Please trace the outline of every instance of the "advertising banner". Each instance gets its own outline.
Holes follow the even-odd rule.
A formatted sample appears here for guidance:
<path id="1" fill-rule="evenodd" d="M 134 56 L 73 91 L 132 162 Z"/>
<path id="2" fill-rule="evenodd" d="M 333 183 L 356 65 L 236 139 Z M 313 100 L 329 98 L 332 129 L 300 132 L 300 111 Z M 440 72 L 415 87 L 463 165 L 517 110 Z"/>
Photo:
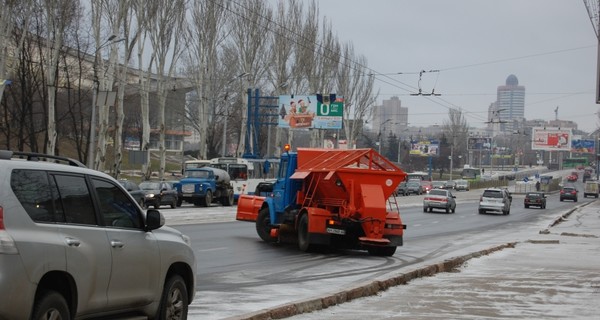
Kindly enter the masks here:
<path id="1" fill-rule="evenodd" d="M 289 96 L 279 96 L 279 109 L 278 126 L 282 128 L 301 129 L 309 129 L 313 128 L 320 129 L 342 129 L 343 109 L 343 98 L 336 98 L 336 95 L 293 95 Z"/>
<path id="2" fill-rule="evenodd" d="M 535 127 L 532 130 L 532 150 L 562 151 L 571 151 L 571 136 L 572 134 L 570 129 L 549 128 Z"/>
<path id="3" fill-rule="evenodd" d="M 418 141 L 414 140 L 416 141 L 411 141 L 411 146 L 410 155 L 421 156 L 437 156 L 439 148 L 439 141 L 435 140 L 422 140 Z"/>
<path id="4" fill-rule="evenodd" d="M 482 150 L 489 151 L 491 148 L 491 138 L 487 137 L 479 137 L 471 138 L 472 137 L 468 138 L 468 150 Z"/>
<path id="5" fill-rule="evenodd" d="M 584 153 L 595 154 L 595 141 L 590 139 L 573 139 L 572 142 L 571 149 L 570 151 L 574 153 Z"/>

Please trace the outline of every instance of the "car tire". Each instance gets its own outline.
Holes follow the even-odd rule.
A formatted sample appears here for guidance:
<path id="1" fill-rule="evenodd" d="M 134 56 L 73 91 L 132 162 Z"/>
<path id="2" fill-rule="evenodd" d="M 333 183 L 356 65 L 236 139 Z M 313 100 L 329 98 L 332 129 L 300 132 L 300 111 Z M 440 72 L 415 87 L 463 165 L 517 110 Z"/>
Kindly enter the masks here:
<path id="1" fill-rule="evenodd" d="M 563 202 L 564 199 L 562 198 L 560 198 L 560 202 Z"/>
<path id="2" fill-rule="evenodd" d="M 529 208 L 529 205 L 524 205 L 524 208 Z"/>
<path id="3" fill-rule="evenodd" d="M 181 207 L 183 200 L 180 198 L 177 199 L 176 207 Z"/>
<path id="4" fill-rule="evenodd" d="M 221 204 L 224 206 L 232 206 L 234 202 L 234 195 L 233 190 L 227 190 L 226 193 L 226 195 L 221 198 Z"/>
<path id="5" fill-rule="evenodd" d="M 303 214 L 300 218 L 299 222 L 298 223 L 298 246 L 301 251 L 305 252 L 309 252 L 313 250 L 313 245 L 312 247 L 308 238 L 309 236 L 308 226 L 309 224 L 308 218 L 308 214 Z"/>
<path id="6" fill-rule="evenodd" d="M 212 204 L 212 194 L 211 190 L 207 190 L 206 193 L 206 195 L 203 200 L 203 206 L 208 207 Z"/>
<path id="7" fill-rule="evenodd" d="M 34 304 L 33 311 L 30 319 L 37 320 L 62 319 L 71 319 L 70 311 L 68 307 L 67 303 L 65 299 L 62 295 L 55 291 L 50 290 L 44 292 L 39 295 Z"/>
<path id="8" fill-rule="evenodd" d="M 144 199 L 140 199 L 138 203 L 142 209 L 146 209 L 146 207 Z"/>
<path id="9" fill-rule="evenodd" d="M 546 209 L 546 205 L 544 203 L 541 207 L 541 209 Z"/>
<path id="10" fill-rule="evenodd" d="M 157 200 L 153 205 L 155 209 L 159 209 L 160 207 L 160 200 Z"/>
<path id="11" fill-rule="evenodd" d="M 157 319 L 163 320 L 172 319 L 187 319 L 189 299 L 186 285 L 182 277 L 176 274 L 168 278 L 165 284 L 160 303 L 159 313 Z"/>
<path id="12" fill-rule="evenodd" d="M 177 199 L 173 199 L 170 205 L 171 208 L 173 209 L 177 207 Z"/>
<path id="13" fill-rule="evenodd" d="M 456 206 L 452 208 L 451 211 L 453 213 L 455 213 L 456 207 Z"/>
<path id="14" fill-rule="evenodd" d="M 277 240 L 271 236 L 271 225 L 269 208 L 266 206 L 259 210 L 256 222 L 255 221 L 257 233 L 261 239 L 265 242 L 274 242 Z"/>
<path id="15" fill-rule="evenodd" d="M 428 210 L 428 209 L 425 205 L 423 208 L 423 212 L 427 212 Z"/>
<path id="16" fill-rule="evenodd" d="M 449 207 L 446 207 L 445 212 L 448 214 L 450 211 Z"/>
<path id="17" fill-rule="evenodd" d="M 484 214 L 487 212 L 483 209 L 479 209 L 479 214 Z"/>

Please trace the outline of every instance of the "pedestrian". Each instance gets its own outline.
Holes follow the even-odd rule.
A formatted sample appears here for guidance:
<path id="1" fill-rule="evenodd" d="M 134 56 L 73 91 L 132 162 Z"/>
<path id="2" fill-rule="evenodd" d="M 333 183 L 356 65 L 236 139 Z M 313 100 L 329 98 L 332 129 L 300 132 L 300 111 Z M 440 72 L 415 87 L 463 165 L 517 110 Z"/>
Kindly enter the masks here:
<path id="1" fill-rule="evenodd" d="M 539 193 L 540 189 L 540 183 L 538 180 L 535 185 L 536 191 L 538 191 Z"/>

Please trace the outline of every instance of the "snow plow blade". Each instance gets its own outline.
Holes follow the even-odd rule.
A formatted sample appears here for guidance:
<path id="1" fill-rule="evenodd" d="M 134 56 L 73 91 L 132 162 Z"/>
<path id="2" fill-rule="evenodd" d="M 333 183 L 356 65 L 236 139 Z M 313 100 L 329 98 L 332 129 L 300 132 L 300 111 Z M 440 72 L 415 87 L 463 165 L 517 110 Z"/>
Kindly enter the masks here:
<path id="1" fill-rule="evenodd" d="M 237 206 L 236 220 L 242 221 L 246 221 L 255 222 L 257 219 L 259 211 L 264 201 L 265 197 L 256 196 L 250 195 L 240 195 Z"/>

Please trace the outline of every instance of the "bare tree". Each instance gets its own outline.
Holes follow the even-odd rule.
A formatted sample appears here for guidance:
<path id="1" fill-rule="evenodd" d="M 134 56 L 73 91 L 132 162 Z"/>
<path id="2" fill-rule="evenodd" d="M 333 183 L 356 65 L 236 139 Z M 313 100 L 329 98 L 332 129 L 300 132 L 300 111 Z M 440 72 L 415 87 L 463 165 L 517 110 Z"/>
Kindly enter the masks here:
<path id="1" fill-rule="evenodd" d="M 140 31 L 137 47 L 137 54 L 138 70 L 141 118 L 142 138 L 140 149 L 145 152 L 145 163 L 142 169 L 145 180 L 150 179 L 151 174 L 150 143 L 150 132 L 149 107 L 149 94 L 151 87 L 151 72 L 154 59 L 156 55 L 156 51 L 151 51 L 147 63 L 144 58 L 146 46 L 148 38 L 148 24 L 156 17 L 156 10 L 147 4 L 146 0 L 134 0 L 133 5 L 135 9 L 135 19 L 139 25 Z"/>
<path id="2" fill-rule="evenodd" d="M 8 82 L 9 68 L 15 68 L 15 65 L 9 65 L 9 60 L 19 56 L 23 46 L 27 32 L 23 32 L 23 27 L 28 25 L 28 20 L 34 7 L 32 0 L 17 1 L 7 0 L 1 0 L 2 4 L 0 12 L 0 102 L 2 101 L 4 90 Z M 20 35 L 16 43 L 10 40 L 13 34 L 13 31 L 16 27 L 20 27 L 22 31 L 17 33 Z"/>
<path id="3" fill-rule="evenodd" d="M 136 24 L 134 22 L 133 0 L 113 0 L 109 5 L 115 9 L 109 11 L 119 13 L 116 16 L 117 21 L 113 25 L 113 31 L 120 27 L 123 33 L 124 51 L 123 62 L 117 69 L 118 93 L 117 100 L 115 104 L 116 116 L 114 139 L 114 161 L 112 169 L 112 173 L 113 177 L 118 178 L 122 162 L 123 156 L 122 152 L 123 148 L 123 131 L 125 120 L 124 106 L 125 102 L 125 89 L 128 67 L 131 60 L 134 48 L 140 36 L 142 25 Z"/>
<path id="4" fill-rule="evenodd" d="M 55 154 L 56 142 L 57 137 L 55 113 L 56 113 L 56 86 L 59 55 L 63 45 L 63 36 L 68 24 L 72 22 L 74 14 L 77 10 L 78 2 L 74 2 L 69 0 L 45 0 L 44 3 L 45 22 L 47 26 L 45 38 L 46 42 L 44 56 L 46 78 L 46 82 L 48 90 L 47 97 L 48 116 L 47 121 L 47 139 L 46 152 L 51 155 Z"/>
<path id="5" fill-rule="evenodd" d="M 192 123 L 200 135 L 199 158 L 206 159 L 208 155 L 209 122 L 215 120 L 216 108 L 225 107 L 225 104 L 217 103 L 219 94 L 226 83 L 225 79 L 232 77 L 230 73 L 221 73 L 219 69 L 219 49 L 226 37 L 225 24 L 230 6 L 230 0 L 206 1 L 194 0 L 192 6 L 191 19 L 187 33 L 188 61 L 187 59 L 188 73 L 194 84 L 198 97 L 196 114 L 198 119 Z"/>
<path id="6" fill-rule="evenodd" d="M 169 82 L 174 75 L 176 66 L 184 48 L 182 40 L 182 35 L 184 31 L 184 27 L 187 1 L 183 0 L 176 0 L 168 1 L 158 0 L 148 1 L 147 5 L 152 7 L 156 12 L 155 18 L 149 25 L 149 38 L 153 48 L 156 53 L 155 67 L 156 73 L 156 78 L 159 118 L 159 149 L 160 159 L 159 178 L 163 178 L 166 165 L 166 158 L 165 135 L 166 130 L 165 119 L 165 109 Z"/>
<path id="7" fill-rule="evenodd" d="M 337 80 L 338 82 L 338 93 L 344 97 L 344 118 L 343 122 L 345 135 L 349 144 L 353 145 L 362 132 L 362 120 L 370 118 L 372 107 L 376 100 L 377 95 L 373 93 L 373 88 L 374 78 L 367 73 L 367 62 L 364 56 L 356 57 L 352 44 L 349 43 L 344 46 L 342 58 L 339 67 Z"/>
<path id="8" fill-rule="evenodd" d="M 301 2 L 294 0 L 289 1 L 280 1 L 277 6 L 271 41 L 273 50 L 271 52 L 272 55 L 270 59 L 271 63 L 270 74 L 269 78 L 274 89 L 275 95 L 281 95 L 292 88 L 292 78 L 294 67 L 293 63 L 294 55 L 295 42 L 290 38 L 290 34 L 296 30 L 295 26 L 301 25 L 303 12 Z M 282 148 L 282 136 L 283 130 L 277 127 L 275 138 L 275 155 L 278 155 Z M 266 155 L 272 155 L 271 150 L 267 150 Z"/>
<path id="9" fill-rule="evenodd" d="M 268 64 L 266 60 L 268 56 L 268 35 L 271 29 L 272 11 L 264 0 L 241 0 L 234 2 L 232 9 L 233 15 L 231 19 L 232 44 L 236 49 L 239 60 L 239 66 L 240 74 L 245 74 L 248 88 L 252 85 L 257 85 L 266 73 Z M 243 154 L 246 148 L 245 139 L 248 129 L 246 123 L 247 121 L 248 99 L 247 94 L 243 100 L 243 106 L 240 110 L 241 114 L 241 123 L 239 141 L 237 151 L 238 156 Z"/>
<path id="10" fill-rule="evenodd" d="M 468 128 L 468 124 L 464 115 L 460 108 L 451 108 L 448 112 L 448 121 L 444 121 L 443 126 L 442 124 L 443 133 L 449 137 L 449 142 L 452 146 L 453 150 L 453 155 L 466 154 L 467 144 Z"/>

